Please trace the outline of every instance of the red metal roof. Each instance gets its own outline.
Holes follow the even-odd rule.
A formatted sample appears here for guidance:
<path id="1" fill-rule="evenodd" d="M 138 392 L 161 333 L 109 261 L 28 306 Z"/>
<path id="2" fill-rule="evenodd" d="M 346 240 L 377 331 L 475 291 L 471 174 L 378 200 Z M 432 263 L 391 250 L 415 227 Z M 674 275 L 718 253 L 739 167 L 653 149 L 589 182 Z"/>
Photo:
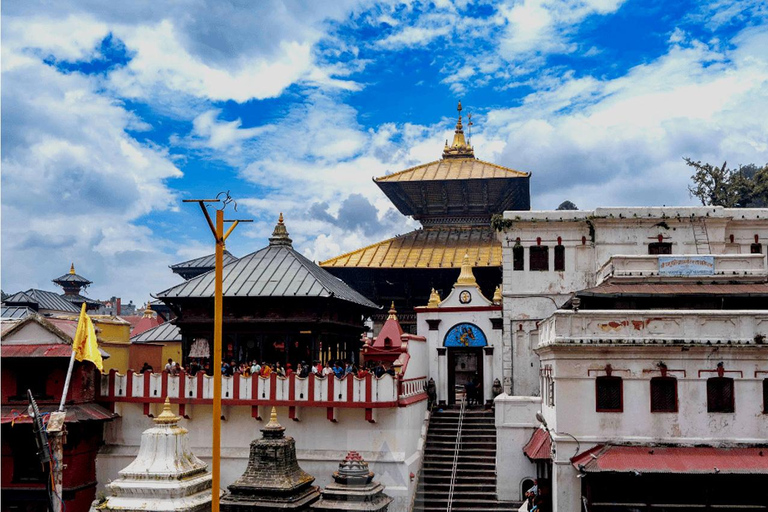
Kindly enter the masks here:
<path id="1" fill-rule="evenodd" d="M 67 406 L 65 423 L 73 423 L 87 421 L 108 421 L 118 416 L 107 409 L 95 403 L 85 403 Z M 0 422 L 1 424 L 12 423 L 32 423 L 32 419 L 27 413 L 27 404 L 23 403 L 18 406 L 2 406 L 2 416 Z M 51 413 L 59 408 L 54 405 L 40 406 L 39 409 L 42 414 Z"/>
<path id="2" fill-rule="evenodd" d="M 614 283 L 604 283 L 596 287 L 580 291 L 576 295 L 583 296 L 589 296 L 614 295 L 618 296 L 671 295 L 730 295 L 753 296 L 768 296 L 768 283 L 742 284 L 697 284 L 691 283 L 687 284 L 681 283 Z"/>
<path id="3" fill-rule="evenodd" d="M 160 325 L 163 323 L 163 319 L 156 315 L 151 317 L 147 316 L 143 316 L 134 324 L 130 322 L 132 326 L 131 333 L 130 332 L 131 337 L 136 336 Z"/>
<path id="4" fill-rule="evenodd" d="M 533 434 L 528 442 L 523 449 L 524 453 L 532 460 L 551 460 L 551 437 L 547 431 L 539 428 Z"/>
<path id="5" fill-rule="evenodd" d="M 712 474 L 716 473 L 727 474 L 768 474 L 768 447 L 737 447 L 731 448 L 697 447 L 626 446 L 599 445 L 571 459 L 572 464 L 578 469 L 588 473 L 599 472 L 626 472 L 692 474 Z"/>
<path id="6" fill-rule="evenodd" d="M 72 346 L 68 344 L 31 344 L 19 345 L 3 344 L 1 354 L 3 358 L 10 357 L 62 357 L 69 358 L 72 353 Z"/>

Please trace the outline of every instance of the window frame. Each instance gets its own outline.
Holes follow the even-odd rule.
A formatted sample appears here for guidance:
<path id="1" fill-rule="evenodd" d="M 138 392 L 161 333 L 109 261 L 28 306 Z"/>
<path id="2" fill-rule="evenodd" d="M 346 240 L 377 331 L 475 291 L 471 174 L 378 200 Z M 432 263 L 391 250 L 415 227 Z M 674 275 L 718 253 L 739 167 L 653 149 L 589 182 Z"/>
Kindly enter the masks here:
<path id="1" fill-rule="evenodd" d="M 554 271 L 558 271 L 563 272 L 566 270 L 565 259 L 565 245 L 559 244 L 554 247 Z"/>
<path id="2" fill-rule="evenodd" d="M 648 255 L 668 255 L 672 254 L 672 242 L 653 242 L 648 244 Z M 664 250 L 668 250 L 670 252 L 665 252 Z"/>
<path id="3" fill-rule="evenodd" d="M 708 413 L 735 413 L 735 382 L 733 378 L 716 376 L 718 377 L 709 377 L 706 382 L 707 410 Z M 718 404 L 713 404 L 711 399 L 710 385 L 717 382 L 721 382 L 724 384 L 728 384 L 730 388 L 730 404 L 726 408 L 727 410 L 715 410 L 714 405 L 720 405 Z M 722 401 L 722 397 L 718 400 Z"/>
<path id="4" fill-rule="evenodd" d="M 544 272 L 549 271 L 549 246 L 542 245 L 529 246 L 529 271 Z M 544 264 L 544 268 L 534 268 L 534 261 L 537 261 L 537 264 L 541 262 L 545 263 Z M 535 259 L 534 257 L 534 253 L 539 253 Z"/>
<path id="5" fill-rule="evenodd" d="M 517 244 L 512 248 L 513 258 L 513 271 L 525 271 L 525 249 L 521 244 Z"/>
<path id="6" fill-rule="evenodd" d="M 675 413 L 679 412 L 678 387 L 677 377 L 667 376 L 652 377 L 649 384 L 650 388 L 650 413 Z M 654 383 L 668 383 L 672 382 L 674 386 L 674 406 L 673 410 L 656 408 L 654 406 L 654 392 L 653 394 Z"/>
<path id="7" fill-rule="evenodd" d="M 752 243 L 750 246 L 750 253 L 753 254 L 762 254 L 762 243 Z"/>
<path id="8" fill-rule="evenodd" d="M 601 413 L 623 413 L 623 378 L 615 375 L 603 375 L 601 376 L 597 376 L 595 380 L 595 411 Z M 600 387 L 601 383 L 607 383 L 610 382 L 618 382 L 619 390 L 619 408 L 600 408 Z"/>

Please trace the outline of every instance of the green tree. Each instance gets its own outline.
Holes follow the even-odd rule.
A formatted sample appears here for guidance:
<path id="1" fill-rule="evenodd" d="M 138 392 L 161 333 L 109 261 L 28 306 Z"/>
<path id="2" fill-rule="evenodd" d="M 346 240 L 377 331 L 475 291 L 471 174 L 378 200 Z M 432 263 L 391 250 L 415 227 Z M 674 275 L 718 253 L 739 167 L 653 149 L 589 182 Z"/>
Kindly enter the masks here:
<path id="1" fill-rule="evenodd" d="M 568 200 L 566 200 L 561 203 L 557 208 L 557 210 L 578 210 L 578 207 L 572 202 Z"/>
<path id="2" fill-rule="evenodd" d="M 687 165 L 696 169 L 691 178 L 693 184 L 688 187 L 691 196 L 699 199 L 704 206 L 743 207 L 768 207 L 768 164 L 762 167 L 752 164 L 740 165 L 738 169 L 728 169 L 726 161 L 720 167 L 687 158 L 683 158 Z"/>

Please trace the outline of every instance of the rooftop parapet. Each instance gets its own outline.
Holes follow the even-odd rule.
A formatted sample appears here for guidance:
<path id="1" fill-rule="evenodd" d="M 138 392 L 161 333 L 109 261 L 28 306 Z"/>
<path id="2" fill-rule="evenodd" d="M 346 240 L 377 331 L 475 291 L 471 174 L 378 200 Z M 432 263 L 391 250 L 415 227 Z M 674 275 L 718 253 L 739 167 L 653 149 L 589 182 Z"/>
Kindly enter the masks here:
<path id="1" fill-rule="evenodd" d="M 714 254 L 708 255 L 695 254 L 691 255 L 614 255 L 597 271 L 597 284 L 607 281 L 665 281 L 731 281 L 736 280 L 743 282 L 765 281 L 768 277 L 765 260 L 763 254 Z"/>

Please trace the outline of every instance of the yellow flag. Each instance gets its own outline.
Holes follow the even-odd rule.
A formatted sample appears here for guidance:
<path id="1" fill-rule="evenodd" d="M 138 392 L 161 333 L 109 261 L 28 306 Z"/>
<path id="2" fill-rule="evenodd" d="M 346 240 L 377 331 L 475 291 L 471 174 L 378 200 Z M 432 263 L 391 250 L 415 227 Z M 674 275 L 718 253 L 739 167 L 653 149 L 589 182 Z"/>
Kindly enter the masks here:
<path id="1" fill-rule="evenodd" d="M 73 340 L 73 350 L 77 361 L 87 360 L 93 362 L 100 371 L 103 371 L 103 362 L 98 347 L 96 332 L 92 321 L 86 313 L 86 304 L 83 303 L 79 319 L 75 336 Z"/>

